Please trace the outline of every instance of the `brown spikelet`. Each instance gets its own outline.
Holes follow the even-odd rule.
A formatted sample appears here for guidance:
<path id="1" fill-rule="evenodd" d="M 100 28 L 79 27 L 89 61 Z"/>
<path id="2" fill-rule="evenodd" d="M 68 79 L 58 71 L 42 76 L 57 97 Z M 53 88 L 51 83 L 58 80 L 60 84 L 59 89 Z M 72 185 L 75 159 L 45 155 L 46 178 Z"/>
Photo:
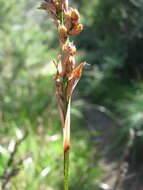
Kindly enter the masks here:
<path id="1" fill-rule="evenodd" d="M 83 29 L 83 25 L 79 23 L 78 24 L 73 27 L 75 28 L 73 28 L 69 31 L 69 35 L 78 35 Z"/>
<path id="2" fill-rule="evenodd" d="M 83 66 L 87 63 L 83 62 L 85 63 L 82 63 L 76 68 L 71 72 L 68 78 L 69 78 L 69 80 L 67 88 L 67 98 L 66 96 L 67 100 L 67 101 L 71 98 L 72 94 L 73 91 L 78 82 L 81 77 L 82 73 L 82 70 Z"/>
<path id="3" fill-rule="evenodd" d="M 76 22 L 79 21 L 80 15 L 79 17 L 79 13 L 77 9 L 72 9 L 71 13 L 71 17 L 72 21 Z"/>
<path id="4" fill-rule="evenodd" d="M 63 25 L 59 25 L 58 31 L 59 31 L 60 40 L 62 44 L 65 43 L 65 42 L 67 38 L 67 28 Z"/>

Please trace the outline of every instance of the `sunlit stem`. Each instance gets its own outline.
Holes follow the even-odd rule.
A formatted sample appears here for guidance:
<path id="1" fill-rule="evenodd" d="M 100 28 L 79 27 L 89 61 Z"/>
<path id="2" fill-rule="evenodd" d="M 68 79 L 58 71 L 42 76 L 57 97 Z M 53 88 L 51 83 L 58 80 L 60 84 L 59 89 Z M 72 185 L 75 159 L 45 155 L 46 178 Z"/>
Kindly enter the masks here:
<path id="1" fill-rule="evenodd" d="M 59 14 L 60 22 L 62 26 L 64 23 L 64 14 L 62 10 Z"/>
<path id="2" fill-rule="evenodd" d="M 64 190 L 68 190 L 68 179 L 69 175 L 68 177 L 69 173 L 69 149 L 67 149 L 65 153 L 64 151 Z"/>
<path id="3" fill-rule="evenodd" d="M 70 106 L 69 106 L 69 110 L 68 107 L 67 107 L 69 102 L 69 104 L 71 103 L 69 101 L 68 103 L 66 97 L 66 93 L 68 82 L 66 79 L 63 79 L 63 93 L 64 105 L 64 109 L 65 121 L 67 116 L 68 120 L 69 120 L 67 125 L 65 125 L 65 128 L 63 128 L 64 148 L 64 190 L 68 190 L 69 182 L 68 178 L 69 172 L 69 155 L 70 139 L 70 116 L 68 118 L 68 113 L 66 112 L 69 112 L 70 115 Z M 64 24 L 64 12 L 62 11 L 59 14 L 60 22 L 63 26 Z M 69 40 L 69 36 L 67 39 L 67 43 Z M 68 109 L 69 111 L 67 111 Z M 64 122 L 66 123 L 66 121 Z M 67 127 L 68 125 L 68 129 Z"/>

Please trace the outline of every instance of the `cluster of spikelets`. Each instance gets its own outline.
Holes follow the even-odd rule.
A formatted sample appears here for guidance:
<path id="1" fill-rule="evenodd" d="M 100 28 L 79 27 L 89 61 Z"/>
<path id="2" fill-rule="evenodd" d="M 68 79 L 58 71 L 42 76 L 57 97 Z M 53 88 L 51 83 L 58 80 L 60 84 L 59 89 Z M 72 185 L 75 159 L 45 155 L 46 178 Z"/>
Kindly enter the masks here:
<path id="1" fill-rule="evenodd" d="M 77 9 L 73 9 L 72 7 L 68 7 L 68 5 L 67 1 L 53 0 L 45 0 L 45 1 L 41 6 L 41 7 L 49 12 L 51 16 L 54 20 L 57 25 L 60 36 L 60 39 L 63 44 L 66 40 L 68 35 L 71 36 L 79 34 L 82 30 L 83 29 L 83 25 L 79 22 L 79 13 Z M 60 14 L 63 10 L 64 23 L 60 23 Z"/>
<path id="2" fill-rule="evenodd" d="M 56 85 L 56 93 L 58 100 L 60 110 L 60 114 L 63 128 L 64 128 L 64 147 L 65 149 L 69 148 L 70 118 L 70 101 L 72 93 L 75 87 L 81 76 L 82 70 L 82 68 L 85 64 L 85 62 L 80 64 L 80 65 L 75 68 L 75 59 L 76 49 L 75 45 L 71 42 L 69 40 L 70 36 L 73 36 L 78 34 L 83 30 L 83 26 L 80 22 L 80 16 L 78 10 L 68 6 L 68 0 L 44 0 L 44 2 L 42 3 L 40 8 L 46 10 L 50 15 L 56 24 L 58 30 L 60 43 L 61 43 L 61 53 L 58 58 L 57 61 L 54 62 L 56 66 L 57 70 L 56 79 L 55 77 Z"/>

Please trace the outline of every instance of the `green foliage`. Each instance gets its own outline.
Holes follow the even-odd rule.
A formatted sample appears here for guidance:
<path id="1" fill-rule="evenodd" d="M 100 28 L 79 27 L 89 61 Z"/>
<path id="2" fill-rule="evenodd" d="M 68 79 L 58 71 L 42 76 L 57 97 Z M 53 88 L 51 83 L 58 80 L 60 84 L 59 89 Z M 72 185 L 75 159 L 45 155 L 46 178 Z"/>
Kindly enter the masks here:
<path id="1" fill-rule="evenodd" d="M 20 189 L 33 189 L 37 190 L 42 188 L 47 189 L 64 189 L 61 183 L 63 177 L 61 174 L 63 170 L 63 161 L 62 140 L 62 133 L 58 132 L 61 130 L 60 122 L 54 119 L 59 116 L 54 115 L 51 119 L 52 125 L 45 124 L 42 127 L 40 123 L 34 130 L 32 122 L 28 122 L 26 126 L 23 125 L 20 129 L 13 121 L 11 124 L 7 121 L 6 123 L 1 126 L 0 136 L 1 142 L 8 141 L 2 147 L 4 148 L 7 154 L 6 155 L 4 151 L 0 156 L 1 168 L 0 167 L 1 176 L 7 164 L 7 161 L 10 155 L 9 149 L 8 149 L 10 142 L 19 138 L 18 132 L 24 133 L 26 127 L 30 128 L 29 129 L 29 134 L 27 138 L 18 148 L 14 160 L 16 162 L 21 158 L 27 156 L 20 168 L 20 170 L 16 176 L 12 178 L 10 185 L 11 190 Z M 88 143 L 90 139 L 89 133 L 88 135 L 84 129 L 81 130 L 72 131 L 72 151 L 70 155 L 71 166 L 70 173 L 70 182 L 72 190 L 78 187 L 82 187 L 84 190 L 88 190 L 89 187 L 93 187 L 97 186 L 97 180 L 100 180 L 101 173 L 99 169 L 97 164 L 92 161 L 95 151 L 94 144 L 90 143 L 90 148 L 88 147 Z M 72 122 L 72 126 L 76 127 L 77 123 L 76 117 Z M 4 128 L 7 132 L 7 136 L 5 135 Z M 87 172 L 91 176 L 90 179 L 87 175 Z M 9 126 L 6 126 L 8 122 Z M 96 181 L 94 177 L 94 176 L 96 176 Z M 79 177 L 77 180 L 77 175 Z M 21 183 L 18 182 L 21 181 Z"/>
<path id="2" fill-rule="evenodd" d="M 128 91 L 126 95 L 126 99 L 119 101 L 118 105 L 118 109 L 122 115 L 122 124 L 123 128 L 121 131 L 121 136 L 122 138 L 120 140 L 124 138 L 126 134 L 126 136 L 128 136 L 129 130 L 132 129 L 133 129 L 135 133 L 135 137 L 132 150 L 131 153 L 130 161 L 132 165 L 132 166 L 136 167 L 141 165 L 143 157 L 142 156 L 140 153 L 143 149 L 143 107 L 142 103 L 143 95 L 143 87 L 142 83 L 135 86 L 133 90 L 134 91 Z"/>
<path id="3" fill-rule="evenodd" d="M 85 8 L 83 2 L 84 9 L 83 16 L 86 27 L 78 40 L 77 38 L 77 43 L 84 52 L 82 59 L 87 58 L 89 63 L 91 64 L 84 73 L 84 77 L 81 82 L 80 89 L 83 93 L 81 95 L 89 101 L 95 104 L 101 105 L 108 109 L 114 113 L 115 119 L 119 120 L 121 127 L 118 134 L 117 147 L 119 149 L 122 148 L 123 150 L 128 139 L 130 127 L 134 129 L 136 133 L 136 136 L 132 150 L 130 160 L 133 165 L 142 164 L 142 157 L 140 154 L 143 146 L 142 137 L 142 89 L 143 79 L 142 75 L 143 67 L 142 63 L 143 61 L 143 53 L 142 55 L 143 48 L 142 44 L 143 40 L 143 4 L 141 0 L 133 1 L 135 0 L 119 1 L 110 0 L 108 1 L 100 0 L 90 4 L 87 2 L 88 6 L 90 6 L 90 10 Z M 92 12 L 92 17 L 87 17 L 88 12 Z M 81 1 L 81 3 L 85 0 Z"/>
<path id="4" fill-rule="evenodd" d="M 63 163 L 62 140 L 62 130 L 58 113 L 53 78 L 55 71 L 54 65 L 50 62 L 57 56 L 58 41 L 55 34 L 55 28 L 52 28 L 51 20 L 49 20 L 47 15 L 37 9 L 38 5 L 32 0 L 29 1 L 25 0 L 20 1 L 15 0 L 9 1 L 2 0 L 0 3 L 0 59 L 0 113 L 2 112 L 3 120 L 0 124 L 0 175 L 1 177 L 6 169 L 11 170 L 13 166 L 7 167 L 8 160 L 10 157 L 10 144 L 17 141 L 20 138 L 18 134 L 24 134 L 27 129 L 29 130 L 29 136 L 19 145 L 14 158 L 14 163 L 19 161 L 19 159 L 26 157 L 23 164 L 20 165 L 18 174 L 10 179 L 10 190 L 20 189 L 37 190 L 43 189 L 47 190 L 56 189 L 63 189 L 62 183 Z M 73 117 L 72 126 L 79 130 L 73 131 L 73 136 L 72 143 L 73 151 L 71 154 L 71 162 L 72 168 L 70 172 L 71 179 L 70 183 L 72 189 L 76 189 L 77 186 L 85 190 L 96 186 L 94 176 L 100 177 L 100 171 L 97 164 L 91 163 L 94 167 L 89 167 L 89 162 L 94 155 L 95 147 L 93 151 L 88 148 L 88 142 L 90 137 L 87 133 L 79 127 L 82 116 L 81 112 L 74 108 L 72 109 Z M 82 180 L 79 182 L 77 179 L 79 169 Z M 75 135 L 79 131 L 81 137 Z M 87 178 L 87 173 L 92 177 Z M 91 147 L 95 145 L 90 144 Z M 87 183 L 83 180 L 86 179 Z M 85 137 L 83 141 L 83 136 Z"/>

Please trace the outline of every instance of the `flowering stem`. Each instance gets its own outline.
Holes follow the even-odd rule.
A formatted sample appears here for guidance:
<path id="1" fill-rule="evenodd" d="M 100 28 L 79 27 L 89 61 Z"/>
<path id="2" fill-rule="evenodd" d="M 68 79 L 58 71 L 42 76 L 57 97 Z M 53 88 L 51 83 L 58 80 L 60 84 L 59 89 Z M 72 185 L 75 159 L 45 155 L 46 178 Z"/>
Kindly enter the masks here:
<path id="1" fill-rule="evenodd" d="M 82 68 L 85 64 L 85 62 L 82 63 L 76 67 L 75 66 L 75 59 L 76 49 L 75 45 L 71 42 L 70 41 L 70 36 L 76 36 L 82 31 L 83 27 L 81 23 L 80 22 L 80 15 L 77 9 L 71 8 L 73 7 L 68 8 L 68 0 L 44 0 L 44 2 L 42 3 L 40 8 L 45 10 L 49 12 L 51 17 L 55 22 L 56 26 L 57 25 L 60 43 L 61 45 L 61 53 L 59 57 L 56 65 L 57 71 L 55 79 L 56 89 L 56 93 L 59 105 L 61 121 L 63 129 L 64 145 L 64 190 L 68 190 L 68 182 L 69 166 L 69 162 L 70 140 L 70 105 L 72 93 L 80 78 L 81 78 L 82 72 Z"/>

